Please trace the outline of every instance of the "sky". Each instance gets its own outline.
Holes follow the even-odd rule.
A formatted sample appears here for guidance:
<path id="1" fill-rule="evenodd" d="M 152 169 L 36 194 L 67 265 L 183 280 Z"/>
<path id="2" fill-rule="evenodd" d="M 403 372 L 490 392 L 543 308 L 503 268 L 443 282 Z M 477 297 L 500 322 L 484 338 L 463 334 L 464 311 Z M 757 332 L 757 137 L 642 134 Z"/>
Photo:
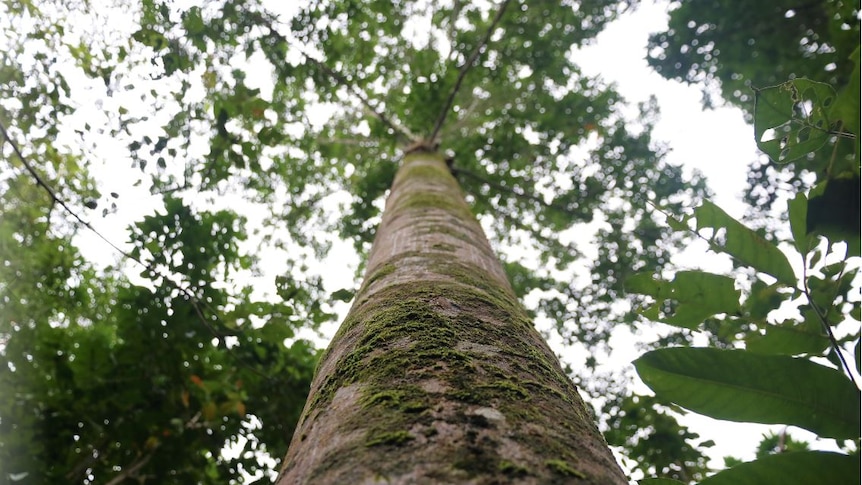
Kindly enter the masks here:
<path id="1" fill-rule="evenodd" d="M 604 80 L 615 84 L 619 93 L 633 105 L 655 95 L 662 114 L 653 131 L 653 139 L 667 144 L 670 149 L 666 161 L 703 173 L 716 197 L 712 200 L 734 217 L 741 217 L 745 209 L 742 198 L 748 164 L 757 157 L 752 127 L 744 122 L 742 113 L 738 109 L 723 107 L 706 111 L 701 110 L 701 86 L 686 86 L 663 78 L 649 68 L 645 60 L 647 39 L 650 33 L 662 30 L 667 24 L 667 4 L 643 1 L 639 7 L 608 26 L 595 43 L 576 52 L 576 59 L 584 73 L 602 76 Z M 721 457 L 728 455 L 752 460 L 755 448 L 765 430 L 781 428 L 718 421 L 690 414 L 682 420 L 705 439 L 713 439 L 717 445 L 710 453 L 712 467 L 722 468 Z M 152 200 L 144 193 L 129 189 L 123 195 L 120 214 L 109 219 L 92 218 L 95 228 L 116 244 L 125 240 L 124 226 L 116 220 L 134 220 L 153 209 Z M 674 259 L 674 266 L 679 269 L 704 269 L 726 273 L 730 268 L 729 260 L 708 254 L 706 244 L 696 243 Z M 326 276 L 325 285 L 330 292 L 345 287 L 344 281 L 352 281 L 352 274 L 344 275 L 345 261 L 353 251 L 346 246 L 337 246 L 329 258 L 319 262 L 318 270 Z M 616 351 L 604 368 L 631 369 L 630 362 L 640 354 L 635 347 L 639 336 L 625 332 L 615 333 L 612 343 Z M 106 246 L 92 234 L 82 233 L 78 242 L 86 256 L 92 259 L 105 258 Z M 116 170 L 105 169 L 100 173 L 103 181 L 110 180 L 111 187 L 116 187 L 121 173 L 129 173 L 128 166 L 115 164 Z M 814 436 L 799 430 L 792 430 L 795 438 Z M 567 350 L 558 343 L 551 341 L 556 350 L 565 356 Z M 126 147 L 105 145 L 109 149 L 122 153 Z M 331 336 L 337 326 L 331 325 L 323 330 Z M 641 384 L 638 390 L 643 393 L 648 390 Z M 337 307 L 342 312 L 346 311 L 347 305 Z"/>

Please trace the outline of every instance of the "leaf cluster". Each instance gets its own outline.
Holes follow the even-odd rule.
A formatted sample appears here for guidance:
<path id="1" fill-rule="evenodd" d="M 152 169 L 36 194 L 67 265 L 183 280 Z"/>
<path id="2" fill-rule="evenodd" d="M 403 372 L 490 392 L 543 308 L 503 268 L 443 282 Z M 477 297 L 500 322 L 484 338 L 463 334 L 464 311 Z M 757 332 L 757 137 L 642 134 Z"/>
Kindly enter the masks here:
<path id="1" fill-rule="evenodd" d="M 829 143 L 832 155 L 825 171 L 818 171 L 818 184 L 807 194 L 800 192 L 787 203 L 791 239 L 781 248 L 707 201 L 687 217 L 668 216 L 668 223 L 679 231 L 695 231 L 716 252 L 731 256 L 736 266 L 749 271 L 732 277 L 699 271 L 677 271 L 671 280 L 646 273 L 628 279 L 629 290 L 651 296 L 653 303 L 640 311 L 644 317 L 679 327 L 704 330 L 733 348 L 672 347 L 649 351 L 634 362 L 640 376 L 660 399 L 717 419 L 797 426 L 838 442 L 847 454 L 812 451 L 779 452 L 720 472 L 700 483 L 746 483 L 781 476 L 784 483 L 822 483 L 824 470 L 841 483 L 859 483 L 860 390 L 856 381 L 860 371 L 860 304 L 853 296 L 859 256 L 859 169 L 858 146 L 845 157 L 837 146 L 858 144 L 858 63 L 851 78 L 856 80 L 837 96 L 833 87 L 801 78 L 758 92 L 754 117 L 759 146 L 780 164 L 799 158 L 817 164 L 817 152 Z M 854 370 L 845 355 L 851 345 L 856 358 Z M 801 263 L 801 275 L 787 257 L 796 256 Z M 745 292 L 736 285 L 742 275 L 747 282 Z"/>

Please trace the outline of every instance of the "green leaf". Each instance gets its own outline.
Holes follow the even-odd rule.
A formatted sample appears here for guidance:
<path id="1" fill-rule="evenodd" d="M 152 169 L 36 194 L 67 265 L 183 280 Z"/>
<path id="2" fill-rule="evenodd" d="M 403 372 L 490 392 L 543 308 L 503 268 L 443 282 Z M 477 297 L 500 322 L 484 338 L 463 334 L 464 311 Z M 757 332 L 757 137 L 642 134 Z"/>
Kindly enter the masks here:
<path id="1" fill-rule="evenodd" d="M 749 294 L 744 303 L 744 308 L 747 312 L 746 317 L 755 321 L 765 321 L 770 312 L 779 308 L 783 301 L 787 300 L 792 295 L 787 293 L 783 293 L 778 290 L 784 287 L 780 284 L 768 285 L 761 280 L 757 280 L 753 283 Z"/>
<path id="2" fill-rule="evenodd" d="M 708 201 L 704 201 L 695 211 L 695 216 L 697 220 L 697 229 L 712 228 L 714 232 L 709 242 L 713 250 L 725 252 L 744 264 L 752 267 L 756 270 L 774 276 L 780 282 L 790 286 L 796 286 L 797 279 L 787 258 L 777 247 L 759 235 L 730 216 L 716 205 Z M 721 228 L 726 230 L 722 241 L 717 237 Z"/>
<path id="3" fill-rule="evenodd" d="M 814 244 L 814 238 L 809 236 L 806 225 L 808 206 L 808 201 L 804 193 L 800 192 L 792 199 L 788 200 L 788 214 L 795 247 L 801 254 L 806 255 L 810 251 Z"/>
<path id="4" fill-rule="evenodd" d="M 795 79 L 775 86 L 755 91 L 755 113 L 754 118 L 756 142 L 759 148 L 766 153 L 777 163 L 787 163 L 800 158 L 822 147 L 829 140 L 831 127 L 827 112 L 835 102 L 836 94 L 831 85 L 804 79 Z"/>
<path id="5" fill-rule="evenodd" d="M 861 463 L 859 457 L 830 452 L 814 451 L 803 451 L 770 455 L 755 461 L 744 463 L 722 471 L 701 481 L 699 485 L 758 485 L 770 483 L 786 485 L 860 484 L 859 468 Z"/>
<path id="6" fill-rule="evenodd" d="M 848 245 L 848 255 L 857 257 L 860 253 L 860 232 L 862 232 L 862 191 L 859 186 L 862 182 L 858 176 L 850 178 L 828 179 L 811 190 L 808 203 L 805 228 L 808 233 L 816 233 L 824 235 L 832 241 L 845 241 Z"/>
<path id="7" fill-rule="evenodd" d="M 821 354 L 829 345 L 828 339 L 822 332 L 822 327 L 819 322 L 811 319 L 807 319 L 801 324 L 795 324 L 789 321 L 779 325 L 768 325 L 763 335 L 757 334 L 746 337 L 746 349 L 756 353 L 792 355 L 807 354 Z"/>
<path id="8" fill-rule="evenodd" d="M 648 318 L 657 319 L 674 326 L 693 329 L 709 317 L 721 313 L 735 313 L 739 307 L 739 291 L 734 288 L 734 280 L 730 277 L 699 271 L 679 271 L 671 281 L 655 280 L 648 274 L 643 273 L 632 276 L 626 282 L 626 288 L 630 291 L 653 296 L 657 301 L 648 309 L 643 312 Z M 665 307 L 664 302 L 669 299 L 676 302 L 671 311 L 665 311 L 665 317 L 659 317 L 659 311 Z"/>
<path id="9" fill-rule="evenodd" d="M 660 349 L 646 353 L 634 362 L 640 377 L 658 396 L 691 410 L 715 418 L 733 421 L 796 425 L 825 437 L 854 439 L 859 436 L 860 420 L 860 395 L 854 385 L 839 371 L 816 364 L 808 360 L 782 356 L 761 355 L 746 351 L 680 347 Z"/>
<path id="10" fill-rule="evenodd" d="M 349 302 L 353 299 L 354 291 L 344 288 L 343 288 L 331 293 L 331 299 L 345 302 Z"/>
<path id="11" fill-rule="evenodd" d="M 668 478 L 654 477 L 643 479 L 638 481 L 638 485 L 680 485 L 684 483 L 680 481 Z"/>
<path id="12" fill-rule="evenodd" d="M 156 52 L 168 45 L 168 41 L 163 34 L 152 29 L 144 28 L 132 33 L 132 38 L 139 42 L 153 48 Z"/>
<path id="13" fill-rule="evenodd" d="M 860 141 L 860 99 L 860 47 L 857 46 L 850 56 L 850 58 L 854 64 L 848 83 L 839 94 L 836 102 L 829 114 L 833 121 L 841 121 L 845 130 L 857 135 L 856 140 L 857 148 Z"/>
<path id="14" fill-rule="evenodd" d="M 862 339 L 857 339 L 857 341 L 854 352 L 855 354 L 856 365 L 857 369 L 857 373 L 862 373 Z"/>

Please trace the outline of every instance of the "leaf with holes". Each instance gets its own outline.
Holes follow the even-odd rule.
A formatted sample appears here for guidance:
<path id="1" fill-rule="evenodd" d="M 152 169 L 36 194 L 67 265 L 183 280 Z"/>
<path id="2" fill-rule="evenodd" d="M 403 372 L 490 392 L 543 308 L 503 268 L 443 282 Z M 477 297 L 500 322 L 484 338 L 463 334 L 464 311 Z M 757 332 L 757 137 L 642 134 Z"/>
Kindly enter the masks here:
<path id="1" fill-rule="evenodd" d="M 755 137 L 758 147 L 778 163 L 788 163 L 800 158 L 822 147 L 828 140 L 832 129 L 828 115 L 836 97 L 836 93 L 830 85 L 805 79 L 795 79 L 779 85 L 758 90 L 755 94 Z"/>

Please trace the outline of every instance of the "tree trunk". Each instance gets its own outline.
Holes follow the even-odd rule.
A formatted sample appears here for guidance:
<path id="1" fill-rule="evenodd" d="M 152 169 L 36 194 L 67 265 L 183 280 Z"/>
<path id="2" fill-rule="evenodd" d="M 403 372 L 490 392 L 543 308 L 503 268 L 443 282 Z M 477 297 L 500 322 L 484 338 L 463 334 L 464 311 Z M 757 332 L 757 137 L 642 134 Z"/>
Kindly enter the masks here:
<path id="1" fill-rule="evenodd" d="M 501 266 L 440 155 L 416 151 L 407 155 L 396 177 L 368 261 L 365 280 L 346 319 L 322 357 L 307 402 L 279 476 L 278 484 L 449 483 L 574 483 L 623 484 L 627 482 L 575 388 L 517 300 Z"/>

